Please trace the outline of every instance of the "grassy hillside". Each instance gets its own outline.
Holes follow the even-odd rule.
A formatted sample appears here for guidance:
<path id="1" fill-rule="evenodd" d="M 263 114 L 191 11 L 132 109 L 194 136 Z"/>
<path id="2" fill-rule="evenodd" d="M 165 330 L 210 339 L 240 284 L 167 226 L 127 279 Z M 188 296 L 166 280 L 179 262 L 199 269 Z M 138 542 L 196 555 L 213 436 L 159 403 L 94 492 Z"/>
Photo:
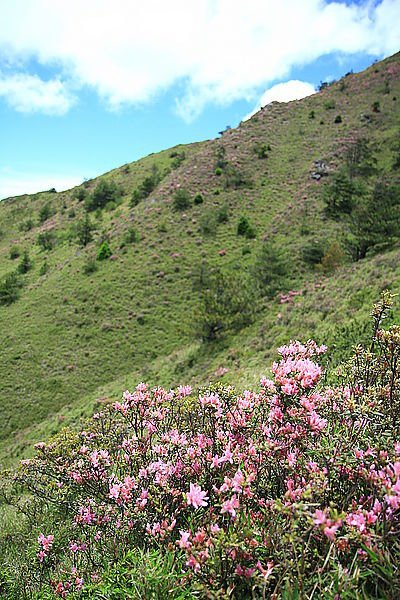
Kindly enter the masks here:
<path id="1" fill-rule="evenodd" d="M 366 140 L 376 163 L 372 173 L 358 176 L 367 199 L 378 182 L 399 183 L 400 55 L 396 55 L 358 74 L 350 74 L 305 100 L 267 106 L 248 121 L 215 140 L 170 149 L 122 167 L 64 193 L 49 192 L 9 199 L 0 202 L 0 277 L 3 282 L 18 268 L 17 282 L 8 279 L 5 290 L 15 297 L 0 306 L 0 414 L 3 426 L 0 435 L 0 461 L 7 465 L 30 452 L 31 443 L 53 433 L 65 423 L 87 413 L 140 380 L 171 386 L 184 382 L 196 385 L 223 378 L 241 388 L 257 380 L 264 371 L 275 347 L 293 337 L 312 338 L 332 344 L 334 363 L 347 354 L 350 343 L 364 338 L 368 324 L 368 308 L 384 287 L 399 292 L 400 250 L 396 234 L 386 246 L 381 239 L 373 243 L 360 261 L 354 254 L 354 223 L 363 223 L 356 211 L 333 216 L 326 213 L 326 191 L 359 140 Z M 215 335 L 206 335 L 204 311 L 208 290 L 223 273 L 233 282 L 234 297 L 244 294 L 252 309 L 242 323 L 236 316 L 242 312 L 227 299 L 227 312 L 232 311 L 234 318 L 218 327 Z M 93 229 L 86 241 L 81 237 L 87 216 Z M 103 241 L 109 258 L 97 260 Z"/>

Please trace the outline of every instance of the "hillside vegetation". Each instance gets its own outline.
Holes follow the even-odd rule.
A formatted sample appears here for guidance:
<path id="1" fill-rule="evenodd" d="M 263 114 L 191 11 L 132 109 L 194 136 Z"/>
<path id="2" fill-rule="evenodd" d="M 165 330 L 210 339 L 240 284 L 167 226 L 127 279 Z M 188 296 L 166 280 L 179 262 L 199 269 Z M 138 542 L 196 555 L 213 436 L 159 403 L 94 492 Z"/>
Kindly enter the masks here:
<path id="1" fill-rule="evenodd" d="M 396 55 L 358 74 L 349 74 L 304 100 L 267 106 L 237 128 L 223 132 L 219 139 L 173 148 L 121 167 L 65 193 L 48 192 L 4 200 L 0 204 L 0 348 L 1 410 L 0 457 L 4 466 L 31 452 L 32 444 L 120 396 L 120 391 L 138 381 L 173 387 L 183 381 L 196 387 L 219 379 L 243 388 L 258 381 L 278 345 L 294 337 L 327 342 L 333 365 L 349 355 L 352 343 L 366 339 L 369 308 L 385 287 L 399 292 L 399 177 L 400 57 Z"/>

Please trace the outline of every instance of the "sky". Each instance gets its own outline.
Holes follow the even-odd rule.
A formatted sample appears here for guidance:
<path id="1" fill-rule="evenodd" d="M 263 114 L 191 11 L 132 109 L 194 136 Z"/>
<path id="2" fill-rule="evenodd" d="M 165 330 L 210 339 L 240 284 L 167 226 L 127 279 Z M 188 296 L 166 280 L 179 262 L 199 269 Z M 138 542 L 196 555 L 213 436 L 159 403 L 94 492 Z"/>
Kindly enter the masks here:
<path id="1" fill-rule="evenodd" d="M 214 138 L 228 126 L 233 127 L 271 101 L 289 101 L 312 94 L 320 82 L 339 78 L 351 70 L 357 72 L 400 49 L 400 0 L 360 0 L 354 1 L 296 0 L 0 0 L 0 198 L 52 188 L 63 190 L 148 154 L 179 144 Z"/>

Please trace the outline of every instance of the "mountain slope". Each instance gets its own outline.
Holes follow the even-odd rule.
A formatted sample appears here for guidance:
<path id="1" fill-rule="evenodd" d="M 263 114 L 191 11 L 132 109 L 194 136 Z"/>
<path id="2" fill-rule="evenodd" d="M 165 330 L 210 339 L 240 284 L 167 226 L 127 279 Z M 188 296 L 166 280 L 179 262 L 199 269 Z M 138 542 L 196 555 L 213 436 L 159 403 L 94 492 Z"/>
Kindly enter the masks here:
<path id="1" fill-rule="evenodd" d="M 234 130 L 225 131 L 220 139 L 170 149 L 124 166 L 66 193 L 49 192 L 9 199 L 0 203 L 0 275 L 3 279 L 21 263 L 25 249 L 33 266 L 19 277 L 18 300 L 0 307 L 1 382 L 0 413 L 3 425 L 0 437 L 0 457 L 6 464 L 25 452 L 30 443 L 58 429 L 63 423 L 95 408 L 99 398 L 109 398 L 142 377 L 155 384 L 175 385 L 181 382 L 197 384 L 225 376 L 240 387 L 258 378 L 275 346 L 291 337 L 315 338 L 335 344 L 337 361 L 347 353 L 343 339 L 362 337 L 367 322 L 366 311 L 383 287 L 399 290 L 399 249 L 395 242 L 390 250 L 352 262 L 345 240 L 347 222 L 326 217 L 323 191 L 346 161 L 346 152 L 359 139 L 368 139 L 378 166 L 366 186 L 372 187 L 383 173 L 395 182 L 400 110 L 400 58 L 398 54 L 358 74 L 350 74 L 311 97 L 286 104 L 273 103 Z M 264 244 L 272 244 L 285 264 L 285 276 L 273 292 L 253 297 L 257 308 L 238 337 L 238 327 L 229 328 L 214 341 L 201 340 L 204 294 L 200 278 L 214 269 L 240 274 L 257 283 L 254 268 Z M 306 248 L 321 247 L 325 256 L 335 240 L 340 241 L 342 256 L 330 271 L 315 267 L 304 259 Z M 94 190 L 103 181 L 114 183 L 119 191 L 105 207 L 87 211 Z M 94 228 L 92 241 L 82 248 L 77 231 L 88 214 Z M 106 260 L 95 260 L 102 241 L 107 240 L 112 256 Z M 177 204 L 177 190 L 186 191 L 190 206 Z M 237 233 L 241 216 L 249 226 L 244 236 Z"/>

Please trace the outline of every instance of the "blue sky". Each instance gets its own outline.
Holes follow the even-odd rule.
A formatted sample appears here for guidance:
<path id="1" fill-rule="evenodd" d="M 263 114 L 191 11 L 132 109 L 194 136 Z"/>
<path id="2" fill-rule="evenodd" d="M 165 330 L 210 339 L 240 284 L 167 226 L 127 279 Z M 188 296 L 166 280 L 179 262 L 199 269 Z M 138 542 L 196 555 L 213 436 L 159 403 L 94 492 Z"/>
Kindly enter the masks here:
<path id="1" fill-rule="evenodd" d="M 0 126 L 2 141 L 0 148 L 0 198 L 49 188 L 64 189 L 153 152 L 183 143 L 216 137 L 227 125 L 234 126 L 259 107 L 274 99 L 284 101 L 311 94 L 320 81 L 338 78 L 350 70 L 358 71 L 400 49 L 400 0 L 330 2 L 313 0 L 145 0 L 0 0 Z"/>

